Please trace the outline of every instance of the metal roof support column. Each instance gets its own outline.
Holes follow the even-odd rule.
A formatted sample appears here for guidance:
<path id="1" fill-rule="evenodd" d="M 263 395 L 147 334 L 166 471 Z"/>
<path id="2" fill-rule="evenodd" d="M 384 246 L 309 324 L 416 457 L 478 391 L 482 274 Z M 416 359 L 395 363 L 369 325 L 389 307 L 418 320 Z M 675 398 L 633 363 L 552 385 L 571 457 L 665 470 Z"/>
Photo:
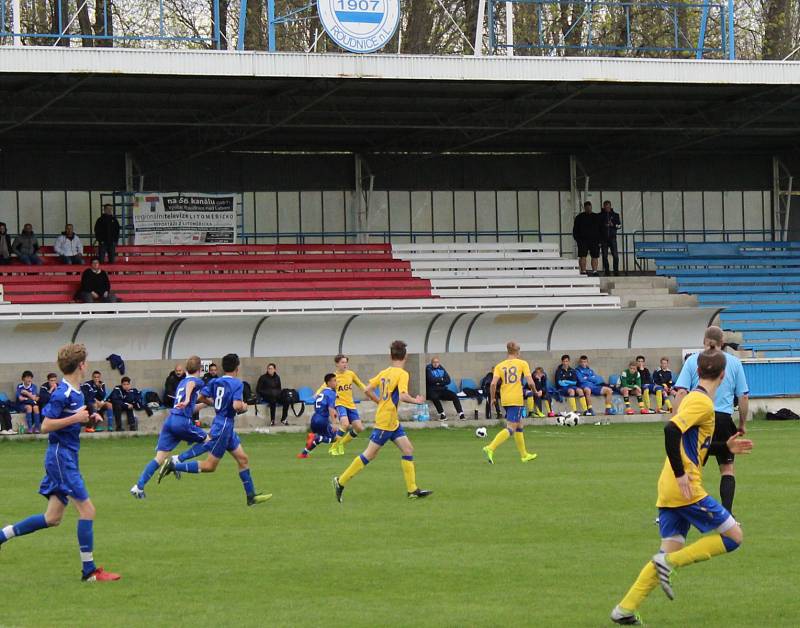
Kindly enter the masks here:
<path id="1" fill-rule="evenodd" d="M 268 22 L 268 49 L 271 53 L 276 51 L 275 30 L 275 0 L 267 0 Z"/>
<path id="2" fill-rule="evenodd" d="M 240 9 L 239 26 L 238 33 L 237 50 L 244 50 L 244 44 L 246 28 L 246 18 L 247 6 L 248 0 L 241 0 Z"/>
<path id="3" fill-rule="evenodd" d="M 474 45 L 474 56 L 482 56 L 483 52 L 483 38 L 485 30 L 485 26 L 484 24 L 485 18 L 486 0 L 479 0 L 476 24 L 476 31 Z"/>
<path id="4" fill-rule="evenodd" d="M 514 56 L 514 42 L 513 25 L 514 21 L 513 14 L 513 3 L 508 1 L 505 3 L 506 15 L 506 56 Z"/>
<path id="5" fill-rule="evenodd" d="M 697 43 L 696 56 L 697 59 L 702 59 L 704 55 L 705 41 L 709 11 L 709 0 L 704 0 L 700 21 L 700 25 Z"/>
<path id="6" fill-rule="evenodd" d="M 728 0 L 728 18 L 727 22 L 728 34 L 728 58 L 731 60 L 735 60 L 736 56 L 735 49 L 734 20 L 734 0 Z"/>
<path id="7" fill-rule="evenodd" d="M 12 0 L 12 42 L 14 46 L 22 46 L 22 38 L 17 35 L 21 32 L 20 0 Z"/>

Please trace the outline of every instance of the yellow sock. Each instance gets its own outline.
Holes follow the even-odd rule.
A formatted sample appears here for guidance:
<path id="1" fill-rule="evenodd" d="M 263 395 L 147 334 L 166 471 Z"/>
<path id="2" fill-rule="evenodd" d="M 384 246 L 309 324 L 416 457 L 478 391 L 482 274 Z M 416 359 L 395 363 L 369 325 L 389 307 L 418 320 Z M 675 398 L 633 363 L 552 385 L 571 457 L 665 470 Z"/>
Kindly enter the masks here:
<path id="1" fill-rule="evenodd" d="M 656 398 L 657 410 L 661 410 L 663 406 L 663 395 L 662 391 L 658 390 L 657 390 L 655 394 L 656 394 Z"/>
<path id="2" fill-rule="evenodd" d="M 636 580 L 618 606 L 629 611 L 636 611 L 647 596 L 658 584 L 658 578 L 655 566 L 649 560 L 640 573 Z"/>
<path id="3" fill-rule="evenodd" d="M 552 412 L 550 402 L 547 400 L 543 400 L 543 404 L 545 411 L 546 415 Z"/>
<path id="4" fill-rule="evenodd" d="M 574 397 L 570 396 L 569 398 L 568 396 L 568 403 L 572 411 L 576 411 L 577 407 L 576 402 Z"/>
<path id="5" fill-rule="evenodd" d="M 670 564 L 675 567 L 681 567 L 703 561 L 728 552 L 720 534 L 702 537 L 695 542 L 675 552 L 669 553 L 666 556 Z"/>
<path id="6" fill-rule="evenodd" d="M 514 434 L 514 438 L 516 446 L 521 457 L 527 456 L 527 452 L 525 443 L 524 434 L 522 431 L 516 431 Z"/>
<path id="7" fill-rule="evenodd" d="M 412 492 L 418 489 L 416 482 L 415 475 L 415 466 L 412 457 L 404 457 L 401 460 L 401 465 L 408 492 Z"/>
<path id="8" fill-rule="evenodd" d="M 673 409 L 672 403 L 668 395 L 665 399 L 665 402 L 668 410 L 671 412 Z"/>
<path id="9" fill-rule="evenodd" d="M 580 397 L 580 403 L 582 411 L 586 412 L 589 406 L 587 402 L 585 397 L 581 396 L 583 397 Z"/>
<path id="10" fill-rule="evenodd" d="M 613 407 L 611 403 L 607 401 L 606 403 L 605 401 L 605 408 L 608 409 L 612 408 Z"/>
<path id="11" fill-rule="evenodd" d="M 353 440 L 354 436 L 353 437 L 349 430 L 345 435 L 340 438 L 339 441 L 340 442 L 342 447 L 343 447 Z"/>
<path id="12" fill-rule="evenodd" d="M 339 484 L 343 486 L 345 485 L 367 465 L 362 458 L 362 455 L 358 455 L 350 465 L 339 477 Z"/>
<path id="13" fill-rule="evenodd" d="M 495 437 L 488 447 L 490 450 L 494 451 L 510 437 L 509 429 L 503 428 Z"/>

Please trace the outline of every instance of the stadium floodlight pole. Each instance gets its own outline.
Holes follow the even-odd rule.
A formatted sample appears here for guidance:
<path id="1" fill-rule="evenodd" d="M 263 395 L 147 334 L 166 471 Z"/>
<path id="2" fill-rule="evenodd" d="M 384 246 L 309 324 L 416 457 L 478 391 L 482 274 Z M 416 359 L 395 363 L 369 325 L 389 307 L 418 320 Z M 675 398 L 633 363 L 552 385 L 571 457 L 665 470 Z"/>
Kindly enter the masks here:
<path id="1" fill-rule="evenodd" d="M 22 41 L 20 33 L 21 26 L 20 9 L 20 0 L 12 0 L 12 44 L 15 46 L 22 46 Z"/>
<path id="2" fill-rule="evenodd" d="M 474 47 L 474 56 L 482 56 L 483 52 L 483 40 L 485 29 L 484 23 L 485 19 L 485 14 L 486 0 L 479 0 L 478 9 Z"/>
<path id="3" fill-rule="evenodd" d="M 506 52 L 507 56 L 514 56 L 514 45 L 513 24 L 514 20 L 513 15 L 513 3 L 508 1 L 505 3 L 506 13 Z"/>
<path id="4" fill-rule="evenodd" d="M 268 49 L 271 53 L 276 51 L 275 30 L 275 0 L 267 0 L 268 20 Z"/>
<path id="5" fill-rule="evenodd" d="M 247 4 L 248 0 L 241 0 L 240 7 L 239 26 L 238 33 L 237 50 L 241 51 L 244 50 L 244 44 L 246 28 L 246 20 Z"/>
<path id="6" fill-rule="evenodd" d="M 728 0 L 728 16 L 729 14 L 728 23 L 728 53 L 729 60 L 735 60 L 736 56 L 735 51 L 734 19 L 735 12 L 734 9 L 734 0 Z"/>

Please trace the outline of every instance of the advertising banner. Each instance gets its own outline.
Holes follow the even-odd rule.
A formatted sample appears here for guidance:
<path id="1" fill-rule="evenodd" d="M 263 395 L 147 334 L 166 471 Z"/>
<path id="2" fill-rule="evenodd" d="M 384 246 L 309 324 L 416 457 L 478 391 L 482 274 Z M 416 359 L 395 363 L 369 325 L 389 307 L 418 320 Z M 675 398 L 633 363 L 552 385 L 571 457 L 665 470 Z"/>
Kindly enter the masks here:
<path id="1" fill-rule="evenodd" d="M 236 196 L 231 194 L 171 193 L 143 193 L 134 195 L 133 207 L 134 245 L 171 245 L 232 244 L 236 242 Z"/>

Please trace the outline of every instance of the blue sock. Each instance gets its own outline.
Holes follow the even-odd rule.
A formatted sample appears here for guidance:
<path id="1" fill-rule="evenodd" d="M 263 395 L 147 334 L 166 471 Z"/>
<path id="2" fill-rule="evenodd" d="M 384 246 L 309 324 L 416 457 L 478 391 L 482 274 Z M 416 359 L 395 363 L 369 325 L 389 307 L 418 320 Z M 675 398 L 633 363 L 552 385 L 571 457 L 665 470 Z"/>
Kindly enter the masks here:
<path id="1" fill-rule="evenodd" d="M 28 431 L 32 431 L 33 427 L 33 421 L 32 412 L 30 411 L 26 411 L 25 415 L 25 419 Z"/>
<path id="2" fill-rule="evenodd" d="M 115 420 L 114 416 L 113 411 L 114 410 L 108 409 L 106 411 L 106 423 L 109 428 L 111 428 L 114 424 Z"/>
<path id="3" fill-rule="evenodd" d="M 239 472 L 239 475 L 243 485 L 246 495 L 250 496 L 255 494 L 254 486 L 250 471 L 248 468 Z"/>
<path id="4" fill-rule="evenodd" d="M 199 464 L 197 461 L 191 461 L 189 462 L 180 462 L 175 464 L 175 470 L 180 472 L 195 473 L 200 473 Z"/>
<path id="5" fill-rule="evenodd" d="M 48 527 L 45 518 L 44 514 L 37 514 L 29 517 L 17 523 L 0 529 L 0 544 L 4 543 L 14 537 L 26 535 L 41 529 Z"/>
<path id="6" fill-rule="evenodd" d="M 33 416 L 35 429 L 40 430 L 41 426 L 41 415 L 39 414 L 34 414 Z"/>
<path id="7" fill-rule="evenodd" d="M 159 468 L 158 462 L 154 459 L 149 461 L 142 473 L 137 483 L 138 489 L 143 490 L 145 486 Z"/>
<path id="8" fill-rule="evenodd" d="M 180 453 L 178 457 L 179 461 L 182 462 L 201 455 L 206 451 L 206 443 L 197 443 L 188 449 Z"/>
<path id="9" fill-rule="evenodd" d="M 80 550 L 80 555 L 82 563 L 82 571 L 84 578 L 96 570 L 96 568 L 93 557 L 93 520 L 79 519 L 77 525 L 77 533 Z"/>

